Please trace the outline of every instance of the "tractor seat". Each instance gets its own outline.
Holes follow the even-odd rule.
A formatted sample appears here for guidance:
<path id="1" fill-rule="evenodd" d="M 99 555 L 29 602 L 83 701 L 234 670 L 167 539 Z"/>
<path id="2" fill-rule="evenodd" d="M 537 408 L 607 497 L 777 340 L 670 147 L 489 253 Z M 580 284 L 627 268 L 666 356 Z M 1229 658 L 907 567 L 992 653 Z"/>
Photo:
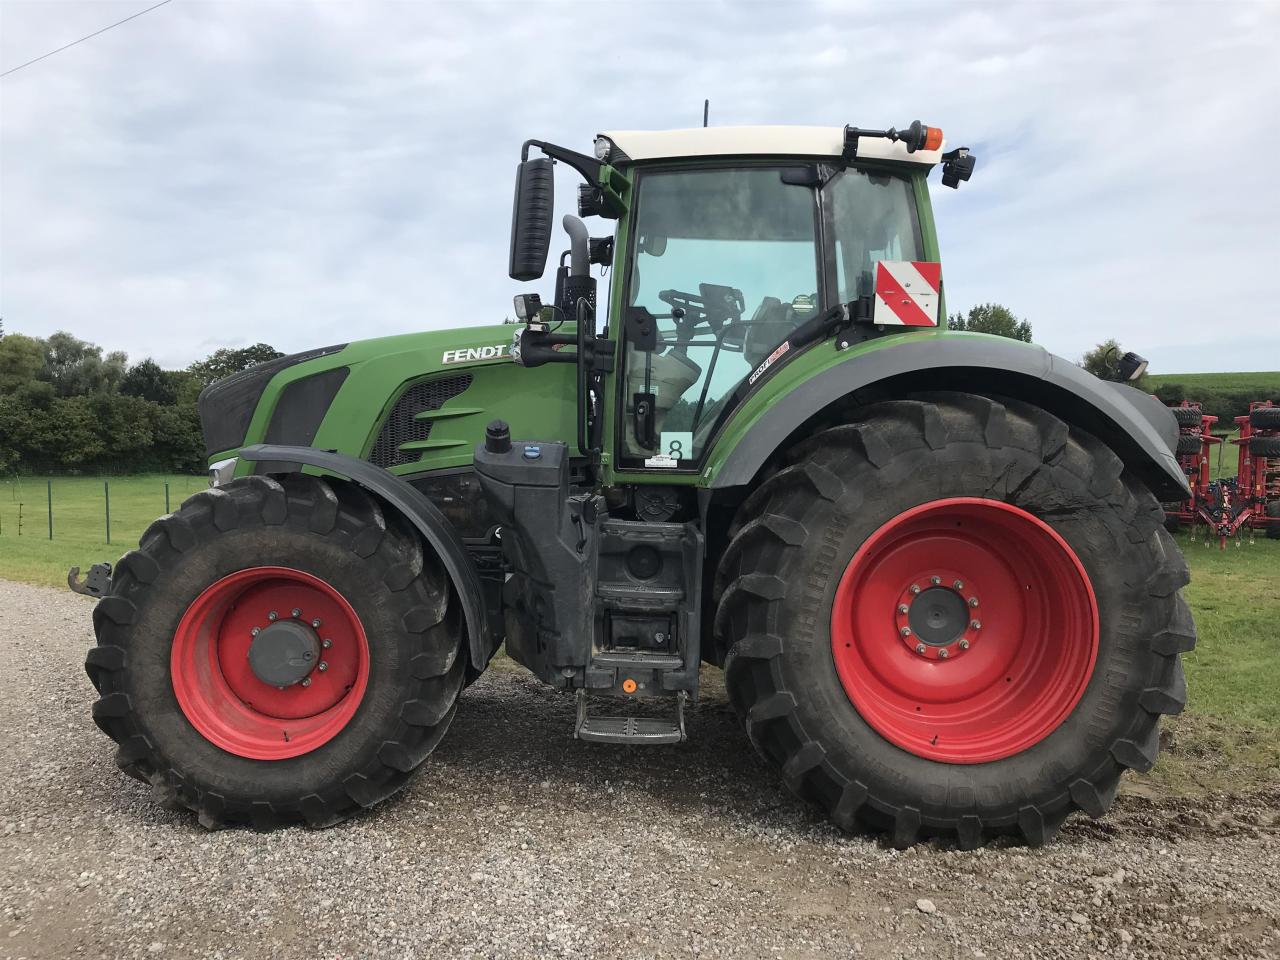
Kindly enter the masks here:
<path id="1" fill-rule="evenodd" d="M 790 304 L 784 304 L 777 297 L 766 296 L 746 326 L 743 348 L 743 357 L 752 368 L 758 367 L 796 328 L 795 316 Z"/>

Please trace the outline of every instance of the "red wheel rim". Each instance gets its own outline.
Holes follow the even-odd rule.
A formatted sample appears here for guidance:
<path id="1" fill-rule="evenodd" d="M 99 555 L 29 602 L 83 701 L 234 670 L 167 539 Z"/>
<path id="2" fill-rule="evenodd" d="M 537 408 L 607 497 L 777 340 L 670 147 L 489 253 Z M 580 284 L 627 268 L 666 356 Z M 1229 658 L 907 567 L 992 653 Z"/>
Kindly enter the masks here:
<path id="1" fill-rule="evenodd" d="M 286 567 L 264 566 L 242 570 L 222 578 L 205 589 L 187 609 L 175 632 L 170 661 L 173 689 L 183 713 L 201 735 L 225 751 L 250 759 L 279 760 L 306 754 L 331 740 L 349 723 L 363 699 L 369 674 L 369 648 L 364 628 L 352 607 L 331 585 L 310 574 Z M 301 681 L 281 688 L 262 681 L 251 667 L 248 655 L 257 631 L 282 618 L 294 618 L 314 631 L 319 652 L 315 668 Z"/>
<path id="2" fill-rule="evenodd" d="M 836 671 L 857 712 L 884 738 L 915 755 L 946 763 L 979 763 L 997 760 L 1026 750 L 1052 733 L 1073 710 L 1089 682 L 1097 655 L 1099 631 L 1096 599 L 1083 565 L 1066 541 L 1039 518 L 1003 502 L 968 497 L 934 501 L 905 511 L 879 528 L 853 556 L 837 589 L 832 612 L 832 641 Z"/>

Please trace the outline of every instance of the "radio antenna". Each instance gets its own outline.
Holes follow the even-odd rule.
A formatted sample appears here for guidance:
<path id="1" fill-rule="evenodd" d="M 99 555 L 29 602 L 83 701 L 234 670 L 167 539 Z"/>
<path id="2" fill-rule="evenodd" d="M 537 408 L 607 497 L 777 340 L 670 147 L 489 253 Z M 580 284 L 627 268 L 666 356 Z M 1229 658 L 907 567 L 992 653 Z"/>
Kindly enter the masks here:
<path id="1" fill-rule="evenodd" d="M 704 128 L 708 126 L 709 110 L 709 99 L 704 99 L 703 124 Z"/>

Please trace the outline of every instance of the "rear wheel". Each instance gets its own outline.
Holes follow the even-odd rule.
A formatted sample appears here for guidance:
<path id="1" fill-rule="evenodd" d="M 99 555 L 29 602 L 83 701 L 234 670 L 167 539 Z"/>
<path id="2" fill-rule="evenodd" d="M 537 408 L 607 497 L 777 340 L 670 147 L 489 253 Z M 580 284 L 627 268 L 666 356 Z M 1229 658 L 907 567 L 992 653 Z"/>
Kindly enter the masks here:
<path id="1" fill-rule="evenodd" d="M 1250 414 L 1250 423 L 1254 428 L 1263 429 L 1280 429 L 1280 405 L 1270 407 L 1257 407 Z"/>
<path id="2" fill-rule="evenodd" d="M 752 741 L 796 793 L 822 807 L 840 827 L 888 830 L 900 847 L 927 836 L 953 837 L 967 847 L 999 834 L 1018 834 L 1033 844 L 1048 840 L 1072 809 L 1099 816 L 1109 807 L 1124 768 L 1148 769 L 1156 759 L 1158 714 L 1181 711 L 1186 690 L 1178 654 L 1194 645 L 1194 626 L 1178 590 L 1187 580 L 1186 566 L 1163 526 L 1163 510 L 1105 446 L 1032 406 L 950 394 L 871 407 L 862 423 L 828 429 L 795 449 L 791 461 L 748 498 L 718 576 L 717 637 L 729 645 L 725 683 Z"/>
<path id="3" fill-rule="evenodd" d="M 460 650 L 462 631 L 448 578 L 412 533 L 385 517 L 376 502 L 357 488 L 296 475 L 282 481 L 250 477 L 197 495 L 147 529 L 139 548 L 120 559 L 111 590 L 93 613 L 98 640 L 85 665 L 101 696 L 94 708 L 95 722 L 119 744 L 117 762 L 127 773 L 150 783 L 162 804 L 196 810 L 206 828 L 241 822 L 263 829 L 295 822 L 327 826 L 394 793 L 440 740 L 452 716 L 466 661 Z"/>
<path id="4" fill-rule="evenodd" d="M 1177 406 L 1169 408 L 1180 426 L 1199 426 L 1202 422 L 1202 410 L 1198 407 L 1192 407 Z"/>
<path id="5" fill-rule="evenodd" d="M 1183 456 L 1193 455 L 1199 453 L 1203 444 L 1202 437 L 1198 434 L 1180 434 L 1177 441 L 1176 448 L 1176 455 Z"/>
<path id="6" fill-rule="evenodd" d="M 1265 510 L 1266 516 L 1272 521 L 1266 526 L 1265 533 L 1266 538 L 1280 540 L 1280 499 L 1267 504 Z"/>
<path id="7" fill-rule="evenodd" d="M 1280 459 L 1280 436 L 1273 437 L 1254 437 L 1250 439 L 1249 446 L 1250 452 L 1255 456 L 1271 459 Z"/>

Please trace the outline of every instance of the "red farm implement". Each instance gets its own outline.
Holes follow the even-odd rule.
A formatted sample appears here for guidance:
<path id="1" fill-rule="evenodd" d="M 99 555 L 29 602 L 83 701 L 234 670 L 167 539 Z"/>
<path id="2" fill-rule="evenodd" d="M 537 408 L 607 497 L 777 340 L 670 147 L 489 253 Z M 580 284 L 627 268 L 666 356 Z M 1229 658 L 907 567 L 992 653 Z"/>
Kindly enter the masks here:
<path id="1" fill-rule="evenodd" d="M 1191 496 L 1182 502 L 1166 504 L 1166 524 L 1172 531 L 1188 525 L 1195 541 L 1199 524 L 1204 524 L 1206 545 L 1215 537 L 1223 550 L 1229 538 L 1235 538 L 1238 547 L 1247 533 L 1251 541 L 1259 529 L 1269 538 L 1280 539 L 1280 407 L 1267 400 L 1251 403 L 1248 414 L 1234 418 L 1239 436 L 1229 439 L 1213 435 L 1212 428 L 1219 418 L 1204 414 L 1199 403 L 1185 402 L 1171 409 L 1180 427 L 1176 455 L 1191 484 Z M 1219 463 L 1227 443 L 1236 447 L 1236 475 L 1212 479 L 1212 450 L 1218 446 Z"/>

